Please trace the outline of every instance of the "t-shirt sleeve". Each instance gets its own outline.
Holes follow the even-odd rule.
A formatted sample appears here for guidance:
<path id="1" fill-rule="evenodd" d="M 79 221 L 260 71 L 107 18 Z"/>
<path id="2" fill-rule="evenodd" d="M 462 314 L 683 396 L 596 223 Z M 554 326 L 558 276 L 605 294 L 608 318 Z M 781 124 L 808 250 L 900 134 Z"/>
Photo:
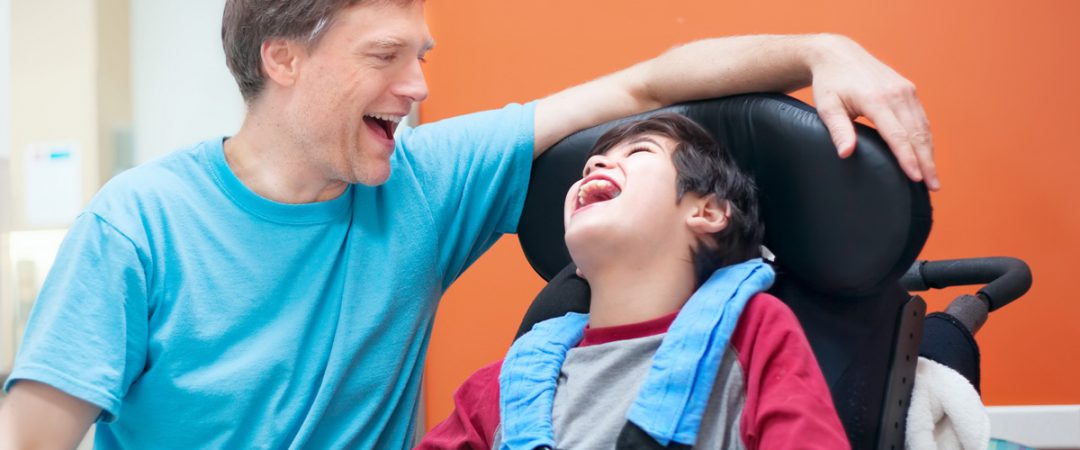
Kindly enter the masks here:
<path id="1" fill-rule="evenodd" d="M 491 449 L 495 433 L 499 424 L 499 387 L 498 378 L 502 363 L 502 359 L 478 370 L 467 379 L 454 395 L 454 410 L 449 417 L 431 429 L 423 438 L 417 449 L 426 450 L 461 449 L 482 450 Z"/>
<path id="2" fill-rule="evenodd" d="M 102 420 L 111 421 L 118 415 L 122 397 L 145 365 L 148 311 L 145 259 L 141 258 L 132 241 L 100 217 L 92 213 L 82 213 L 67 234 L 30 314 L 26 330 L 12 372 L 4 386 L 5 392 L 20 380 L 31 380 L 44 383 L 103 409 Z"/>
<path id="3" fill-rule="evenodd" d="M 808 341 L 794 313 L 782 302 L 771 295 L 761 294 L 752 299 L 744 311 L 732 339 L 746 377 L 746 401 L 740 424 L 740 432 L 748 448 L 773 449 L 799 448 L 804 449 L 838 449 L 851 448 L 832 401 L 830 392 Z"/>
<path id="4" fill-rule="evenodd" d="M 534 103 L 524 105 L 511 104 L 501 109 L 460 116 L 404 130 L 398 138 L 399 149 L 417 178 L 424 198 L 417 201 L 427 201 L 440 237 L 440 262 L 445 274 L 444 289 L 503 234 L 516 232 L 528 184 L 534 145 Z"/>

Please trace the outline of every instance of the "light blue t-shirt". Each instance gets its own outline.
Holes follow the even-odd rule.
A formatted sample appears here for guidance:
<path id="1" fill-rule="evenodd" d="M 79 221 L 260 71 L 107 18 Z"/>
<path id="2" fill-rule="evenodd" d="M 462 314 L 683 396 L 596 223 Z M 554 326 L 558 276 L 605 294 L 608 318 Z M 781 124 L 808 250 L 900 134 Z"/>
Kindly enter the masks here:
<path id="1" fill-rule="evenodd" d="M 21 379 L 43 382 L 103 408 L 95 440 L 97 448 L 408 449 L 413 430 L 423 363 L 438 300 L 447 287 L 503 233 L 515 232 L 526 191 L 533 150 L 533 104 L 463 116 L 403 131 L 399 137 L 388 182 L 378 187 L 354 185 L 333 201 L 294 205 L 272 202 L 248 190 L 226 165 L 221 139 L 210 140 L 124 173 L 106 185 L 72 226 L 31 314 L 24 341 L 5 389 Z"/>

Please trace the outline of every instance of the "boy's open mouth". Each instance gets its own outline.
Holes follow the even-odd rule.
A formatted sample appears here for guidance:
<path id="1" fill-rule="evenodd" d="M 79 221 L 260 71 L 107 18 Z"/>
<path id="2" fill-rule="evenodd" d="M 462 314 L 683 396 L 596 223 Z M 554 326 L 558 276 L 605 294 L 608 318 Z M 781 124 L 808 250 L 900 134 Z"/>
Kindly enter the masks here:
<path id="1" fill-rule="evenodd" d="M 621 194 L 621 189 L 612 181 L 608 179 L 598 177 L 585 182 L 579 187 L 577 203 L 577 209 L 594 204 L 614 199 Z"/>
<path id="2" fill-rule="evenodd" d="M 401 116 L 385 114 L 365 114 L 363 119 L 365 123 L 375 135 L 388 140 L 392 140 L 397 127 L 402 118 Z"/>

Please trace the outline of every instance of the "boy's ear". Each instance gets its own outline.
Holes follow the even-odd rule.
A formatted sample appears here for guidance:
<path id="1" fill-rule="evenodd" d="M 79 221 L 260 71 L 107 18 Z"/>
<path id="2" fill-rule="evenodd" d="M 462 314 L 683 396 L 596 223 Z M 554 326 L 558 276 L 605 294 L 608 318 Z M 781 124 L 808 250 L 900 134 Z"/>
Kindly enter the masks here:
<path id="1" fill-rule="evenodd" d="M 694 202 L 694 208 L 691 215 L 687 219 L 687 224 L 695 234 L 711 235 L 720 231 L 727 227 L 730 219 L 731 209 L 729 200 L 718 199 L 715 194 L 711 194 Z"/>
<path id="2" fill-rule="evenodd" d="M 281 86 L 290 86 L 294 84 L 299 74 L 299 63 L 303 50 L 301 45 L 292 41 L 281 38 L 273 38 L 263 42 L 260 48 L 263 70 L 269 80 Z"/>

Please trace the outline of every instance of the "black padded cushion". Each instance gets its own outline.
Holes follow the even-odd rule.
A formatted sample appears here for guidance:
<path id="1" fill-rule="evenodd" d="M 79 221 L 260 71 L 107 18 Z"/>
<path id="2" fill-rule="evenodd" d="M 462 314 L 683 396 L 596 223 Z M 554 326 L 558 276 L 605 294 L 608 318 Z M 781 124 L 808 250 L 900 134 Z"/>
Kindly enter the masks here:
<path id="1" fill-rule="evenodd" d="M 923 333 L 923 338 L 920 344 L 919 355 L 950 367 L 963 376 L 980 392 L 980 355 L 977 343 L 969 330 L 953 316 L 942 312 L 937 312 L 927 316 L 924 322 Z"/>
<path id="2" fill-rule="evenodd" d="M 580 176 L 588 151 L 603 132 L 620 123 L 663 111 L 680 113 L 698 122 L 732 151 L 740 166 L 756 179 L 766 231 L 765 244 L 775 254 L 778 267 L 810 289 L 835 296 L 860 297 L 891 284 L 911 265 L 929 233 L 931 218 L 930 198 L 923 184 L 910 182 L 899 168 L 892 153 L 873 129 L 857 123 L 857 152 L 845 160 L 839 158 L 827 131 L 812 107 L 790 97 L 776 94 L 750 94 L 681 104 L 596 126 L 565 138 L 536 160 L 518 231 L 525 255 L 537 272 L 548 281 L 570 262 L 563 238 L 562 209 L 566 191 Z"/>
<path id="3" fill-rule="evenodd" d="M 539 293 L 526 312 L 515 336 L 515 340 L 532 329 L 535 324 L 548 319 L 562 316 L 569 312 L 588 313 L 590 308 L 591 296 L 591 290 L 589 285 L 583 278 L 576 276 L 576 265 L 570 263 L 557 274 L 549 282 Z"/>

